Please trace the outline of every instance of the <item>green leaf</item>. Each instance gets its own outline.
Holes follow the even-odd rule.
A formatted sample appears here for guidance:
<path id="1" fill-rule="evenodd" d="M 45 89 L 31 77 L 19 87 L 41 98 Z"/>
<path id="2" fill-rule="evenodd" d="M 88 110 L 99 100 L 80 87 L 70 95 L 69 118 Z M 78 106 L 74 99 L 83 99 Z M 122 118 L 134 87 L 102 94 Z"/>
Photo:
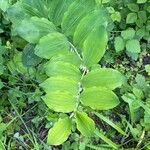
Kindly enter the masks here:
<path id="1" fill-rule="evenodd" d="M 126 22 L 127 24 L 131 24 L 136 22 L 137 18 L 137 14 L 135 13 L 130 13 L 127 15 Z"/>
<path id="2" fill-rule="evenodd" d="M 54 27 L 53 23 L 49 22 L 48 20 L 44 18 L 32 17 L 33 18 L 23 20 L 20 25 L 16 28 L 17 33 L 24 39 L 30 43 L 37 43 L 41 37 L 45 36 L 46 35 L 51 32 L 54 32 L 55 30 L 55 25 Z"/>
<path id="3" fill-rule="evenodd" d="M 140 44 L 138 40 L 134 39 L 127 41 L 126 46 L 126 50 L 133 53 L 140 53 L 141 51 Z"/>
<path id="4" fill-rule="evenodd" d="M 79 90 L 79 87 L 78 82 L 74 81 L 74 80 L 69 78 L 65 76 L 55 76 L 57 77 L 53 77 L 49 78 L 39 85 L 44 89 L 44 91 L 47 93 L 55 91 L 67 91 L 73 94 L 73 95 L 77 95 Z"/>
<path id="5" fill-rule="evenodd" d="M 114 89 L 121 86 L 125 81 L 125 77 L 119 72 L 116 70 L 109 68 L 101 68 L 93 70 L 86 75 L 84 76 L 83 80 L 82 84 L 83 82 L 83 87 L 86 88 L 95 87 L 93 86 L 101 87 L 105 87 L 109 89 Z"/>
<path id="6" fill-rule="evenodd" d="M 57 112 L 62 112 L 67 113 L 71 112 L 75 109 L 76 105 L 76 101 L 77 101 L 76 95 L 72 95 L 72 94 L 66 91 L 57 91 L 53 92 L 50 92 L 44 96 L 42 98 L 48 107 L 53 110 Z"/>
<path id="7" fill-rule="evenodd" d="M 60 53 L 63 53 L 70 50 L 70 46 L 68 41 L 66 37 L 62 34 L 58 32 L 54 32 L 52 33 L 51 33 L 41 38 L 38 44 L 35 49 L 35 54 L 38 56 L 42 58 L 49 59 L 53 56 L 54 56 Z"/>
<path id="8" fill-rule="evenodd" d="M 121 20 L 121 16 L 120 12 L 116 11 L 112 14 L 111 13 L 111 17 L 114 23 L 114 21 L 120 22 Z"/>
<path id="9" fill-rule="evenodd" d="M 102 110 L 106 110 L 111 109 L 117 106 L 119 103 L 118 97 L 110 90 L 105 88 L 98 87 L 94 87 L 92 88 L 88 88 L 84 90 L 81 94 L 80 99 L 81 97 L 81 102 L 84 106 L 88 106 L 92 108 L 93 109 Z"/>
<path id="10" fill-rule="evenodd" d="M 22 62 L 25 67 L 30 67 L 35 66 L 39 63 L 41 62 L 41 58 L 40 58 L 34 54 L 34 51 L 35 45 L 31 44 L 27 44 L 23 50 L 22 58 Z"/>
<path id="11" fill-rule="evenodd" d="M 139 4 L 146 3 L 148 1 L 146 0 L 137 0 L 138 5 Z"/>
<path id="12" fill-rule="evenodd" d="M 130 3 L 129 5 L 128 3 L 128 7 L 131 11 L 135 12 L 138 12 L 139 10 L 139 6 L 138 5 L 134 3 Z"/>
<path id="13" fill-rule="evenodd" d="M 149 112 L 145 110 L 144 115 L 144 123 L 146 130 L 150 131 L 150 113 Z M 150 99 L 149 97 L 146 101 L 146 106 L 150 108 Z"/>
<path id="14" fill-rule="evenodd" d="M 0 9 L 5 12 L 9 7 L 9 1 L 7 0 L 1 0 L 0 3 Z"/>
<path id="15" fill-rule="evenodd" d="M 122 37 L 120 36 L 119 36 L 115 38 L 114 44 L 116 52 L 120 52 L 120 51 L 124 50 L 125 47 L 125 43 Z"/>
<path id="16" fill-rule="evenodd" d="M 107 33 L 105 28 L 102 26 L 94 28 L 85 40 L 83 46 L 83 60 L 86 66 L 90 67 L 95 64 L 99 62 L 103 56 L 105 52 L 108 39 Z"/>
<path id="17" fill-rule="evenodd" d="M 95 115 L 108 124 L 115 129 L 120 133 L 123 135 L 125 135 L 125 133 L 120 127 L 113 123 L 110 119 L 99 113 L 95 112 L 94 113 Z"/>
<path id="18" fill-rule="evenodd" d="M 68 9 L 68 8 L 73 1 L 74 0 L 68 0 L 70 1 L 66 0 L 60 0 L 62 1 L 58 0 L 51 0 L 53 1 L 49 1 L 47 2 L 49 7 L 49 15 L 50 21 L 51 19 L 54 23 L 55 24 L 58 26 L 61 24 L 62 20 L 63 17 L 65 13 Z"/>
<path id="19" fill-rule="evenodd" d="M 137 61 L 137 60 L 139 56 L 139 54 L 138 53 L 134 53 L 127 51 L 126 52 L 127 56 L 130 57 L 132 58 L 130 59 Z"/>
<path id="20" fill-rule="evenodd" d="M 107 18 L 105 13 L 103 9 L 99 9 L 101 10 L 95 10 L 93 11 L 89 14 L 84 17 L 79 23 L 75 31 L 73 39 L 75 46 L 79 46 L 77 47 L 82 48 L 83 46 L 83 44 L 86 38 L 93 29 L 98 26 L 100 27 L 102 25 L 106 26 L 108 24 L 107 22 Z"/>
<path id="21" fill-rule="evenodd" d="M 119 146 L 106 137 L 103 132 L 98 130 L 97 128 L 95 131 L 95 134 L 100 138 L 107 143 L 112 147 L 115 149 L 118 149 Z"/>
<path id="22" fill-rule="evenodd" d="M 82 2 L 80 2 L 76 0 L 76 1 L 73 2 L 69 7 L 67 11 L 64 15 L 61 26 L 62 26 L 63 33 L 64 31 L 66 35 L 73 35 L 74 32 L 77 26 L 80 21 L 87 13 L 88 11 L 89 13 L 92 9 L 93 7 L 94 9 L 95 2 L 94 0 L 90 1 L 92 0 L 82 0 Z"/>
<path id="23" fill-rule="evenodd" d="M 22 3 L 20 2 L 18 2 L 8 8 L 7 11 L 8 16 L 10 20 L 13 24 L 14 25 L 16 25 L 22 22 L 22 20 L 26 19 L 24 18 L 28 18 L 32 17 L 28 14 L 26 14 L 22 7 Z"/>
<path id="24" fill-rule="evenodd" d="M 0 88 L 1 90 L 4 86 L 3 82 L 2 82 L 0 78 Z"/>
<path id="25" fill-rule="evenodd" d="M 77 80 L 79 81 L 81 77 L 81 74 L 79 68 L 69 63 L 63 62 L 64 61 L 52 62 L 51 61 L 47 63 L 45 69 L 47 75 L 51 77 L 52 76 L 58 76 L 60 75 L 67 76 L 72 79 Z"/>
<path id="26" fill-rule="evenodd" d="M 72 125 L 71 120 L 69 118 L 66 118 L 62 119 L 55 123 L 53 127 L 49 130 L 48 135 L 47 143 L 51 145 L 59 145 L 66 141 L 68 137 L 71 133 L 71 129 Z"/>
<path id="27" fill-rule="evenodd" d="M 90 118 L 89 118 L 87 114 L 83 112 L 77 112 L 76 115 L 76 120 L 77 128 L 81 133 L 83 135 L 88 137 L 92 136 L 95 130 L 95 125 L 94 121 Z"/>
<path id="28" fill-rule="evenodd" d="M 122 38 L 126 40 L 133 39 L 135 35 L 135 30 L 132 28 L 130 28 L 121 32 L 121 36 L 124 37 Z"/>
<path id="29" fill-rule="evenodd" d="M 51 62 L 61 61 L 69 63 L 74 65 L 80 67 L 81 63 L 82 63 L 78 56 L 73 52 L 68 51 L 70 52 L 67 51 L 66 53 L 62 54 L 61 53 L 52 57 L 51 60 Z"/>
<path id="30" fill-rule="evenodd" d="M 146 23 L 147 19 L 147 16 L 146 11 L 139 11 L 138 14 L 138 18 L 140 19 L 141 23 Z"/>
<path id="31" fill-rule="evenodd" d="M 23 9 L 23 10 L 25 13 L 30 15 L 31 16 L 36 16 L 41 18 L 44 17 L 42 18 L 47 18 L 48 20 L 48 10 L 46 6 L 47 5 L 45 1 L 41 0 L 35 0 L 37 1 L 33 0 L 32 1 L 30 0 L 23 0 L 21 5 Z"/>
<path id="32" fill-rule="evenodd" d="M 150 65 L 146 65 L 145 68 L 145 69 L 149 76 L 150 74 Z"/>
<path id="33" fill-rule="evenodd" d="M 102 0 L 103 5 L 104 4 L 110 2 L 110 0 Z"/>

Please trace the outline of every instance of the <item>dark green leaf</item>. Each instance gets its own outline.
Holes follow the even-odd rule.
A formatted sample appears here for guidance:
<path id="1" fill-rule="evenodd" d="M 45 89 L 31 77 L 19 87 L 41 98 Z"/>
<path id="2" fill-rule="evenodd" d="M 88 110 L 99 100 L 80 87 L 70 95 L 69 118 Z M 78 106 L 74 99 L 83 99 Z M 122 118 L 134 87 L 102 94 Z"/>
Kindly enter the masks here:
<path id="1" fill-rule="evenodd" d="M 45 36 L 46 35 L 51 32 L 54 32 L 55 30 L 55 25 L 54 27 L 53 23 L 49 22 L 48 20 L 44 18 L 32 17 L 33 18 L 23 20 L 19 26 L 17 26 L 16 30 L 19 35 L 23 38 L 30 43 L 37 43 L 41 37 Z"/>
<path id="2" fill-rule="evenodd" d="M 24 66 L 26 67 L 30 67 L 35 66 L 39 63 L 41 62 L 41 58 L 40 58 L 34 54 L 34 51 L 35 45 L 31 44 L 27 44 L 25 48 L 23 49 L 22 60 Z"/>

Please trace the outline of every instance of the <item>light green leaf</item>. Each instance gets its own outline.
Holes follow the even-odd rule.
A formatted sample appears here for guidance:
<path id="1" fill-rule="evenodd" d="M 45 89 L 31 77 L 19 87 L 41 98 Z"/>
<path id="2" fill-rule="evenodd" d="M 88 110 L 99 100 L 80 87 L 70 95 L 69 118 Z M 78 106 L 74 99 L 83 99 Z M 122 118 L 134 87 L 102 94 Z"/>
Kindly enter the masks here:
<path id="1" fill-rule="evenodd" d="M 77 128 L 81 133 L 83 135 L 88 137 L 93 135 L 93 134 L 95 130 L 95 125 L 94 121 L 90 118 L 89 118 L 87 114 L 83 112 L 77 112 L 76 115 L 76 120 Z"/>
<path id="2" fill-rule="evenodd" d="M 137 3 L 142 4 L 142 3 L 146 3 L 148 1 L 146 0 L 137 0 Z"/>
<path id="3" fill-rule="evenodd" d="M 24 12 L 29 15 L 32 16 L 36 16 L 40 18 L 44 17 L 42 18 L 48 18 L 48 10 L 46 6 L 46 2 L 42 0 L 35 0 L 37 1 L 33 0 L 32 1 L 30 0 L 23 0 L 21 4 L 21 8 L 22 7 Z"/>
<path id="4" fill-rule="evenodd" d="M 63 53 L 70 50 L 70 46 L 68 41 L 66 37 L 62 34 L 58 32 L 52 32 L 54 33 L 49 33 L 49 34 L 41 38 L 38 44 L 35 49 L 35 54 L 40 57 L 42 58 L 49 59 L 53 56 L 54 56 L 60 53 Z"/>
<path id="5" fill-rule="evenodd" d="M 75 95 L 73 95 L 70 93 L 66 91 L 58 91 L 54 92 L 50 92 L 44 96 L 42 98 L 48 107 L 53 110 L 57 112 L 62 112 L 67 113 L 71 112 L 75 109 L 76 105 L 76 100 L 77 102 L 76 98 L 77 99 Z"/>
<path id="6" fill-rule="evenodd" d="M 48 20 L 44 18 L 32 17 L 33 18 L 23 20 L 20 25 L 16 28 L 17 33 L 24 39 L 30 43 L 37 43 L 41 37 L 45 36 L 46 35 L 51 32 L 54 32 L 55 30 L 55 25 L 54 27 L 53 23 L 49 22 Z"/>
<path id="7" fill-rule="evenodd" d="M 120 12 L 116 11 L 112 14 L 111 13 L 111 17 L 114 23 L 114 21 L 120 22 L 121 20 L 121 16 Z"/>
<path id="8" fill-rule="evenodd" d="M 55 76 L 57 77 L 53 77 L 49 78 L 39 85 L 44 89 L 44 91 L 47 93 L 57 91 L 67 91 L 73 94 L 73 95 L 77 95 L 79 90 L 79 87 L 78 82 L 74 81 L 74 80 L 69 78 L 65 76 Z"/>
<path id="9" fill-rule="evenodd" d="M 49 1 L 47 2 L 49 7 L 49 16 L 50 20 L 52 20 L 55 24 L 55 25 L 59 26 L 61 24 L 63 16 L 64 16 L 64 14 L 68 9 L 68 8 L 73 1 L 74 0 L 68 0 L 70 1 L 66 0 L 60 0 L 62 1 L 58 0 L 51 0 L 53 1 Z"/>
<path id="10" fill-rule="evenodd" d="M 80 2 L 76 0 L 76 1 L 73 2 L 69 7 L 67 11 L 64 15 L 62 22 L 62 29 L 65 33 L 67 35 L 73 35 L 74 32 L 77 26 L 80 21 L 87 13 L 88 12 L 90 12 L 93 7 L 94 9 L 95 2 L 94 0 L 90 1 L 92 0 L 82 0 L 82 2 Z"/>
<path id="11" fill-rule="evenodd" d="M 104 4 L 110 2 L 110 0 L 102 0 L 103 5 Z"/>
<path id="12" fill-rule="evenodd" d="M 132 28 L 130 28 L 121 32 L 121 36 L 124 37 L 122 38 L 126 40 L 133 39 L 135 35 L 135 30 Z"/>
<path id="13" fill-rule="evenodd" d="M 116 52 L 120 52 L 120 51 L 124 50 L 125 47 L 125 43 L 122 37 L 120 36 L 119 36 L 115 38 L 114 44 Z"/>
<path id="14" fill-rule="evenodd" d="M 97 87 L 92 87 L 94 88 L 89 88 L 84 90 L 81 94 L 80 99 L 81 97 L 81 102 L 84 106 L 88 106 L 92 108 L 93 109 L 102 110 L 106 110 L 111 109 L 115 107 L 119 104 L 119 100 L 117 96 L 110 90 L 105 88 Z"/>
<path id="15" fill-rule="evenodd" d="M 140 53 L 141 51 L 140 44 L 138 40 L 134 39 L 127 41 L 126 46 L 126 50 L 133 53 Z"/>
<path id="16" fill-rule="evenodd" d="M 139 10 L 139 6 L 138 5 L 134 3 L 130 3 L 129 5 L 128 3 L 128 7 L 131 11 L 135 12 L 138 12 Z"/>
<path id="17" fill-rule="evenodd" d="M 121 86 L 125 81 L 125 77 L 118 71 L 110 68 L 99 68 L 101 69 L 97 69 L 93 70 L 86 75 L 84 76 L 83 80 L 82 84 L 83 82 L 83 87 L 86 88 L 95 87 L 93 86 L 101 87 L 105 87 L 109 89 L 114 89 Z"/>
<path id="18" fill-rule="evenodd" d="M 5 12 L 9 7 L 9 1 L 7 0 L 1 0 L 0 3 L 0 9 Z"/>
<path id="19" fill-rule="evenodd" d="M 70 119 L 69 118 L 66 118 L 62 119 L 55 123 L 53 127 L 49 130 L 48 135 L 47 143 L 51 145 L 59 145 L 66 141 L 68 137 L 71 133 L 71 128 L 72 124 Z"/>
<path id="20" fill-rule="evenodd" d="M 130 13 L 127 15 L 126 22 L 128 24 L 135 23 L 137 19 L 137 14 L 135 13 Z"/>
<path id="21" fill-rule="evenodd" d="M 150 74 L 150 65 L 146 65 L 145 68 L 145 69 L 149 76 Z"/>
<path id="22" fill-rule="evenodd" d="M 81 63 L 82 63 L 78 56 L 73 52 L 68 51 L 70 52 L 67 51 L 66 53 L 62 54 L 61 53 L 52 57 L 51 60 L 51 62 L 61 61 L 69 63 L 74 65 L 80 67 Z"/>
<path id="23" fill-rule="evenodd" d="M 63 62 L 64 61 L 53 62 L 49 61 L 46 65 L 45 70 L 47 75 L 51 77 L 52 76 L 58 76 L 60 75 L 67 76 L 72 79 L 79 81 L 81 77 L 81 74 L 79 68 L 69 63 Z"/>
<path id="24" fill-rule="evenodd" d="M 79 23 L 75 31 L 73 39 L 74 41 L 75 47 L 76 45 L 80 48 L 84 47 L 83 46 L 83 44 L 86 38 L 93 29 L 98 26 L 100 27 L 102 25 L 107 26 L 107 18 L 105 13 L 103 9 L 99 9 L 101 10 L 97 10 L 93 11 L 89 14 L 84 17 Z"/>
<path id="25" fill-rule="evenodd" d="M 98 63 L 100 61 L 103 56 L 105 52 L 108 39 L 107 33 L 106 30 L 103 26 L 98 27 L 94 28 L 85 40 L 83 46 L 83 60 L 86 66 L 90 67 L 94 64 Z"/>

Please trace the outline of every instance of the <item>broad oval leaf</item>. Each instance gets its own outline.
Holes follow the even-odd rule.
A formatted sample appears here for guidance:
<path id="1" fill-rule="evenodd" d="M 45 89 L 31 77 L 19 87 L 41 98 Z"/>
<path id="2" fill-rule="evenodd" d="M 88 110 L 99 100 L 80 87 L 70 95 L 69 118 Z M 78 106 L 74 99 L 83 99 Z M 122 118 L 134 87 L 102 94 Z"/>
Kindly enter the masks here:
<path id="1" fill-rule="evenodd" d="M 93 70 L 86 75 L 84 77 L 82 83 L 83 83 L 83 87 L 85 88 L 94 87 L 92 86 L 100 87 L 98 86 L 102 87 L 105 87 L 109 89 L 113 89 L 112 90 L 116 88 L 121 86 L 124 82 L 125 84 L 125 78 L 119 71 L 109 68 L 101 68 Z"/>
<path id="2" fill-rule="evenodd" d="M 59 54 L 54 56 L 51 58 L 51 62 L 61 61 L 69 63 L 74 65 L 80 67 L 80 66 L 82 63 L 78 56 L 73 52 L 67 51 L 67 52 L 63 54 Z"/>
<path id="3" fill-rule="evenodd" d="M 107 18 L 103 9 L 98 9 L 100 10 L 95 10 L 91 12 L 92 13 L 86 15 L 79 23 L 75 31 L 73 39 L 75 46 L 79 46 L 77 47 L 82 48 L 83 46 L 83 44 L 86 38 L 93 29 L 94 28 L 98 26 L 100 27 L 102 25 L 106 26 L 107 24 Z"/>
<path id="4" fill-rule="evenodd" d="M 49 16 L 50 20 L 51 20 L 58 26 L 61 24 L 63 16 L 64 16 L 64 14 L 67 10 L 70 5 L 73 1 L 74 0 L 49 0 L 51 1 L 47 1 L 49 8 Z"/>
<path id="5" fill-rule="evenodd" d="M 84 42 L 83 47 L 83 60 L 86 66 L 90 67 L 94 64 L 98 63 L 101 59 L 103 56 L 105 52 L 106 47 L 108 39 L 107 33 L 105 27 L 103 26 L 98 26 L 94 28 L 88 36 Z"/>
<path id="6" fill-rule="evenodd" d="M 16 30 L 19 35 L 24 39 L 30 43 L 37 43 L 41 37 L 45 36 L 46 35 L 51 32 L 54 32 L 56 29 L 53 23 L 44 18 L 32 17 L 29 19 L 25 19 L 17 26 Z"/>
<path id="7" fill-rule="evenodd" d="M 83 112 L 77 112 L 76 115 L 76 120 L 77 128 L 81 133 L 83 135 L 89 137 L 93 135 L 95 130 L 95 125 L 94 121 L 90 118 L 89 118 L 87 114 Z"/>
<path id="8" fill-rule="evenodd" d="M 81 73 L 78 67 L 76 67 L 76 66 L 69 63 L 67 63 L 62 61 L 54 62 L 49 61 L 46 65 L 45 68 L 46 74 L 51 77 L 52 76 L 58 76 L 62 75 L 63 76 L 67 76 L 72 79 L 79 81 L 81 77 Z"/>
<path id="9" fill-rule="evenodd" d="M 46 6 L 46 2 L 42 0 L 35 0 L 37 1 L 33 0 L 24 0 L 22 1 L 22 5 L 24 12 L 25 12 L 30 15 L 33 16 L 41 17 L 48 18 L 48 10 Z"/>
<path id="10" fill-rule="evenodd" d="M 55 77 L 51 77 L 46 80 L 42 83 L 40 85 L 44 90 L 47 93 L 55 91 L 67 91 L 73 95 L 77 95 L 79 90 L 79 83 L 75 81 L 74 80 L 69 78 L 65 76 L 57 76 Z"/>
<path id="11" fill-rule="evenodd" d="M 134 39 L 130 40 L 129 39 L 126 43 L 126 49 L 128 52 L 135 53 L 140 53 L 141 52 L 141 48 L 140 43 L 138 40 Z"/>
<path id="12" fill-rule="evenodd" d="M 14 25 L 16 25 L 22 22 L 22 20 L 26 18 L 28 18 L 32 17 L 28 14 L 26 14 L 22 7 L 22 3 L 20 2 L 18 2 L 8 8 L 7 13 L 9 18 L 13 24 Z"/>
<path id="13" fill-rule="evenodd" d="M 48 135 L 47 143 L 51 145 L 59 145 L 66 141 L 68 137 L 71 133 L 72 123 L 71 124 L 71 119 L 67 118 L 63 118 L 65 119 L 62 119 L 55 123 L 53 127 L 49 130 Z"/>
<path id="14" fill-rule="evenodd" d="M 62 112 L 67 113 L 71 112 L 75 109 L 76 105 L 76 95 L 72 95 L 72 94 L 66 91 L 57 91 L 53 92 L 50 92 L 44 96 L 42 98 L 48 107 L 53 110 L 57 112 Z"/>
<path id="15" fill-rule="evenodd" d="M 39 63 L 41 62 L 41 58 L 35 55 L 34 52 L 35 45 L 33 44 L 27 44 L 23 50 L 22 58 L 22 62 L 25 67 L 30 67 L 35 66 Z"/>
<path id="16" fill-rule="evenodd" d="M 69 7 L 65 14 L 64 15 L 61 26 L 62 26 L 62 30 L 66 33 L 65 34 L 69 36 L 69 35 L 73 35 L 74 31 L 75 31 L 76 27 L 80 21 L 86 14 L 86 13 L 91 11 L 94 8 L 95 2 L 94 0 L 81 0 L 80 2 L 77 0 L 75 0 Z"/>
<path id="17" fill-rule="evenodd" d="M 35 54 L 40 57 L 47 59 L 50 59 L 51 57 L 60 53 L 63 53 L 70 50 L 70 45 L 66 37 L 62 34 L 58 32 L 54 32 L 52 33 L 51 33 L 41 38 L 38 44 L 35 49 Z"/>
<path id="18" fill-rule="evenodd" d="M 89 88 L 84 90 L 81 94 L 80 99 L 81 97 L 81 102 L 84 106 L 88 106 L 92 108 L 92 109 L 101 110 L 106 110 L 111 109 L 115 107 L 119 104 L 119 100 L 117 96 L 110 90 L 105 88 L 97 87 L 92 87 L 94 88 Z"/>

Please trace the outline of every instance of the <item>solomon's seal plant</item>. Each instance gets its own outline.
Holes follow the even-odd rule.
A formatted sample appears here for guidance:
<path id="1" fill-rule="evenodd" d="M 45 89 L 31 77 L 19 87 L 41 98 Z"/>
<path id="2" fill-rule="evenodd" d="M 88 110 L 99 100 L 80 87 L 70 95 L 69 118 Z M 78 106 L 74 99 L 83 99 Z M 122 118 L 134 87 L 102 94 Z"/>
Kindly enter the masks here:
<path id="1" fill-rule="evenodd" d="M 124 78 L 121 73 L 116 70 L 109 68 L 102 68 L 97 63 L 100 61 L 104 54 L 106 49 L 108 38 L 108 34 L 107 27 L 110 26 L 110 19 L 105 9 L 100 5 L 99 1 L 89 0 L 33 0 L 20 0 L 10 7 L 7 12 L 9 17 L 13 24 L 12 29 L 14 35 L 18 35 L 29 42 L 28 47 L 32 46 L 32 51 L 34 48 L 34 53 L 37 57 L 38 63 L 40 62 L 38 57 L 45 59 L 43 66 L 47 75 L 47 79 L 38 85 L 45 91 L 45 95 L 42 98 L 48 107 L 56 112 L 67 114 L 62 118 L 58 118 L 58 120 L 49 131 L 48 136 L 48 143 L 52 145 L 58 145 L 66 141 L 71 132 L 73 124 L 76 123 L 76 127 L 80 131 L 82 135 L 90 137 L 97 132 L 94 121 L 88 116 L 87 111 L 98 110 L 106 110 L 114 108 L 119 104 L 119 100 L 117 96 L 113 91 L 116 88 L 121 86 L 124 82 Z"/>

